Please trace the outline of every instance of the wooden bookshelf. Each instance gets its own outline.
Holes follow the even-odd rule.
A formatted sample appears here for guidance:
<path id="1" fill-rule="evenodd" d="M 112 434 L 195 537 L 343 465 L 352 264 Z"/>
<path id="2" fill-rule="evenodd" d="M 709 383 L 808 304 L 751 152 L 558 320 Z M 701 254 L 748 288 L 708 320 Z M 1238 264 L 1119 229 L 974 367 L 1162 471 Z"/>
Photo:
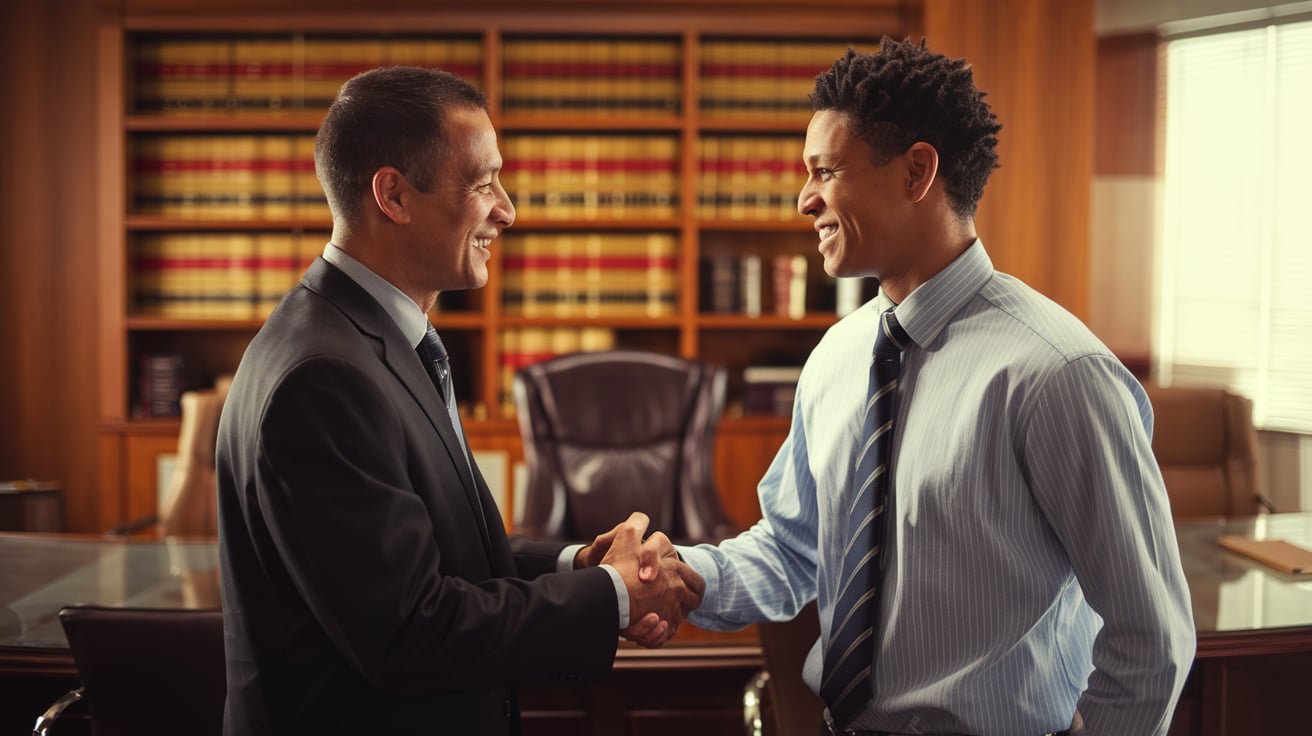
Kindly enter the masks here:
<path id="1" fill-rule="evenodd" d="M 227 6 L 221 14 L 202 1 L 160 5 L 132 0 L 118 14 L 102 16 L 99 35 L 102 182 L 115 182 L 100 197 L 100 346 L 101 524 L 108 525 L 152 507 L 154 454 L 168 451 L 177 420 L 133 416 L 139 355 L 174 350 L 192 357 L 191 381 L 200 385 L 234 369 L 246 344 L 263 323 L 259 317 L 169 316 L 141 302 L 137 254 L 144 240 L 193 237 L 252 239 L 281 234 L 298 239 L 302 260 L 327 240 L 332 224 L 323 214 L 262 215 L 260 211 L 167 213 L 139 208 L 138 153 L 144 141 L 228 137 L 259 140 L 308 137 L 315 132 L 325 110 L 299 107 L 294 99 L 283 109 L 247 109 L 248 98 L 215 109 L 145 110 L 138 102 L 147 83 L 137 62 L 140 47 L 191 39 L 232 45 L 251 39 L 289 39 L 297 54 L 317 39 L 352 39 L 374 43 L 459 39 L 480 49 L 475 82 L 486 92 L 504 157 L 515 141 L 662 139 L 673 153 L 670 204 L 661 215 L 626 217 L 607 211 L 546 216 L 541 207 L 519 206 L 520 216 L 507 235 L 536 234 L 549 238 L 661 235 L 673 239 L 674 302 L 667 313 L 651 316 L 595 311 L 588 316 L 529 316 L 507 308 L 506 237 L 494 244 L 487 287 L 477 292 L 444 296 L 433 318 L 455 354 L 459 394 L 474 448 L 505 450 L 513 462 L 523 458 L 514 417 L 505 412 L 502 359 L 505 335 L 567 330 L 604 330 L 618 347 L 654 350 L 723 364 L 729 370 L 731 391 L 741 391 L 741 371 L 752 364 L 799 364 L 835 318 L 809 223 L 775 194 L 777 209 L 765 217 L 705 217 L 698 204 L 703 186 L 699 145 L 706 136 L 766 136 L 796 138 L 796 163 L 809 113 L 772 114 L 704 109 L 703 48 L 751 48 L 759 57 L 775 43 L 824 43 L 823 55 L 836 58 L 850 41 L 870 48 L 882 35 L 902 36 L 915 31 L 920 3 L 895 0 L 848 0 L 826 4 L 826 13 L 774 1 L 747 7 L 739 2 L 610 4 L 578 2 L 542 10 L 520 3 L 492 2 L 485 11 L 472 12 L 444 3 L 383 2 L 368 12 L 295 0 Z M 580 43 L 580 55 L 616 54 L 637 43 L 654 44 L 674 60 L 662 89 L 671 96 L 666 110 L 507 109 L 507 87 L 526 84 L 507 69 L 506 58 L 540 41 L 559 50 Z M 785 252 L 808 257 L 807 308 L 799 320 L 764 314 L 712 313 L 701 302 L 701 258 L 707 253 L 733 254 L 759 251 L 767 260 L 761 289 L 771 290 L 768 258 Z M 732 394 L 717 446 L 724 504 L 744 527 L 757 518 L 755 485 L 787 430 L 786 418 L 742 416 L 740 397 Z M 293 72 L 304 74 L 306 66 L 297 58 Z M 543 158 L 567 156 L 542 149 Z"/>

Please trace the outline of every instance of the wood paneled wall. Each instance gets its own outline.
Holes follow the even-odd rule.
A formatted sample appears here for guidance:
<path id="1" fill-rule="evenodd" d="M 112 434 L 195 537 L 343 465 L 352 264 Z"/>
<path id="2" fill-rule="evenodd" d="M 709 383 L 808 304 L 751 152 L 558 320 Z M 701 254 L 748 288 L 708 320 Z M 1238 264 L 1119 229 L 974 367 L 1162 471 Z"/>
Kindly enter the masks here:
<path id="1" fill-rule="evenodd" d="M 95 208 L 94 9 L 90 0 L 59 0 L 55 2 L 0 2 L 0 459 L 0 478 L 34 477 L 63 484 L 66 528 L 88 530 L 97 527 L 96 393 L 97 389 Z"/>
<path id="2" fill-rule="evenodd" d="M 999 139 L 1000 170 L 995 171 L 987 186 L 975 221 L 997 269 L 1013 274 L 1066 307 L 1081 319 L 1087 319 L 1089 294 L 1089 214 L 1093 156 L 1095 51 L 1094 0 L 925 0 L 923 28 L 930 48 L 954 57 L 966 57 L 974 66 L 974 77 L 1003 126 Z"/>

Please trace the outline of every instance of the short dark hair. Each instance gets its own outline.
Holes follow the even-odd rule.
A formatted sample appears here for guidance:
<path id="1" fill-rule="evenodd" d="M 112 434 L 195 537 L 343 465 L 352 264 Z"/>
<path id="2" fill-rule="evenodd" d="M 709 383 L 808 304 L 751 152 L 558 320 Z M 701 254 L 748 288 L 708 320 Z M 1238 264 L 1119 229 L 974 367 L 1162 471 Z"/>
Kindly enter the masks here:
<path id="1" fill-rule="evenodd" d="M 319 128 L 314 147 L 315 171 L 335 218 L 352 223 L 377 169 L 390 165 L 401 171 L 413 185 L 427 192 L 447 151 L 443 128 L 444 110 L 456 105 L 487 109 L 486 97 L 469 82 L 442 70 L 400 66 L 370 70 L 353 77 L 342 86 Z"/>
<path id="2" fill-rule="evenodd" d="M 981 92 L 974 86 L 972 69 L 964 59 L 950 59 L 927 49 L 923 43 L 901 42 L 884 37 L 876 54 L 850 50 L 826 71 L 817 76 L 811 98 L 813 110 L 832 110 L 848 115 L 857 127 L 857 134 L 875 151 L 876 165 L 883 165 L 918 141 L 930 143 L 939 153 L 939 175 L 944 179 L 953 210 L 961 217 L 972 217 L 991 172 L 998 167 L 997 134 L 1001 128 Z"/>

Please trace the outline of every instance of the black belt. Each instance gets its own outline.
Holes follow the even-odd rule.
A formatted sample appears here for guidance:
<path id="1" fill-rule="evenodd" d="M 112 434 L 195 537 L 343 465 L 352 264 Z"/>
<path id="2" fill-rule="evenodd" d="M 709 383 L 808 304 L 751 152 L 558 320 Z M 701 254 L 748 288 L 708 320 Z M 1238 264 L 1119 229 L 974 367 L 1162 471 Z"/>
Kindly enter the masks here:
<path id="1" fill-rule="evenodd" d="M 838 729 L 834 727 L 832 723 L 825 722 L 821 731 L 821 736 L 905 736 L 891 732 L 844 729 Z M 1068 731 L 1046 734 L 1043 736 L 1067 736 Z M 937 734 L 934 736 L 968 736 L 960 734 Z"/>

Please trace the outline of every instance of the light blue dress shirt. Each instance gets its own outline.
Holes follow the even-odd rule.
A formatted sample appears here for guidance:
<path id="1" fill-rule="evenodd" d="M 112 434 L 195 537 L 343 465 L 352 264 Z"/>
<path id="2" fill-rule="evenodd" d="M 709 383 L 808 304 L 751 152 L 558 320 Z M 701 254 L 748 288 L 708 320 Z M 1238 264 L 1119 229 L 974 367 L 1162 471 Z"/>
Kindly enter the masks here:
<path id="1" fill-rule="evenodd" d="M 1078 706 L 1089 736 L 1165 734 L 1195 649 L 1192 615 L 1164 485 L 1150 446 L 1152 410 L 1138 382 L 1074 316 L 1011 276 L 996 272 L 979 240 L 896 307 L 896 315 L 914 342 L 903 354 L 883 579 L 871 703 L 853 727 L 909 734 L 966 733 L 981 736 L 1032 736 L 1067 729 Z M 817 595 L 822 632 L 802 675 L 818 691 L 822 645 L 831 627 L 843 545 L 838 503 L 852 479 L 879 311 L 893 305 L 883 294 L 832 327 L 812 352 L 799 381 L 789 436 L 758 487 L 763 520 L 735 539 L 680 551 L 708 583 L 701 608 L 690 619 L 702 628 L 729 629 L 762 620 L 786 620 Z"/>
<path id="2" fill-rule="evenodd" d="M 334 244 L 329 241 L 324 248 L 323 259 L 340 270 L 378 302 L 396 324 L 412 349 L 416 348 L 427 332 L 428 319 L 415 301 L 395 286 Z M 621 576 L 611 565 L 601 565 L 610 575 L 617 594 L 619 630 L 629 626 L 629 597 Z M 574 558 L 583 545 L 571 545 L 563 549 L 557 561 L 557 572 L 572 571 Z"/>

